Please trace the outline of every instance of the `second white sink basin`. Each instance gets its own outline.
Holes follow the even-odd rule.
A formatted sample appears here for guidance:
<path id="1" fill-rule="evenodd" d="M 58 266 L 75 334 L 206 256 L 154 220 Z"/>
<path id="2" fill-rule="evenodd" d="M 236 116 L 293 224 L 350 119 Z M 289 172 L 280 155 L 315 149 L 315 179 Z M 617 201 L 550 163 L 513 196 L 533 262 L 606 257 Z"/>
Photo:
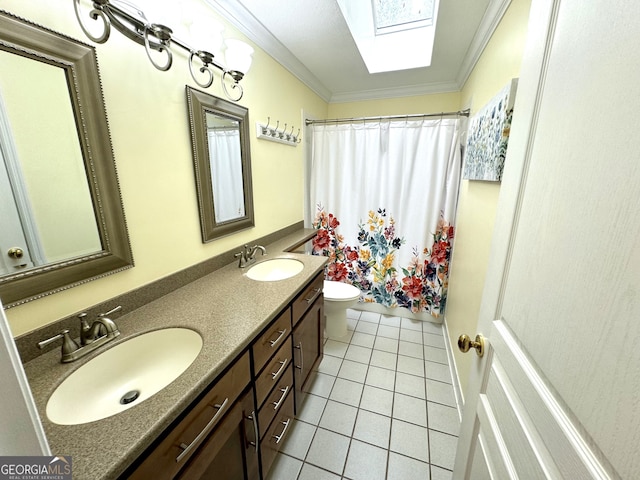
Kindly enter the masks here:
<path id="1" fill-rule="evenodd" d="M 276 281 L 286 279 L 292 277 L 302 271 L 304 267 L 303 263 L 295 259 L 287 258 L 274 258 L 276 259 L 267 260 L 257 264 L 250 268 L 246 274 L 248 278 L 258 281 Z"/>
<path id="2" fill-rule="evenodd" d="M 184 328 L 166 328 L 137 336 L 117 345 L 94 358 L 76 370 L 60 384 L 51 396 L 46 407 L 47 417 L 56 424 L 65 425 L 81 424 L 102 419 L 114 415 L 139 404 L 167 386 L 185 371 L 200 353 L 203 344 L 202 337 L 195 331 Z"/>

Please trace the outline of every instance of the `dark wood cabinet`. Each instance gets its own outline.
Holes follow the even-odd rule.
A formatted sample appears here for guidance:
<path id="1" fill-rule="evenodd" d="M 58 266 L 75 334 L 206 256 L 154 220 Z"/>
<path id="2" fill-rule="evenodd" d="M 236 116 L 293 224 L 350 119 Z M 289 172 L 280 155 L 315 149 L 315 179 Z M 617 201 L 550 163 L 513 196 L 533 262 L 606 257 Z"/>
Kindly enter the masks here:
<path id="1" fill-rule="evenodd" d="M 319 273 L 279 314 L 232 364 L 154 444 L 121 478 L 162 480 L 175 479 L 257 480 L 267 477 L 270 468 L 292 425 L 295 412 L 299 408 L 305 386 L 311 381 L 315 367 L 322 357 L 324 322 L 324 308 L 322 292 L 323 274 Z"/>
<path id="2" fill-rule="evenodd" d="M 322 294 L 320 294 L 302 317 L 295 327 L 293 333 L 293 343 L 294 347 L 293 356 L 294 360 L 295 384 L 296 393 L 295 400 L 296 413 L 298 412 L 304 397 L 305 388 L 313 379 L 316 366 L 321 361 L 323 352 L 323 336 L 325 319 L 324 316 L 324 303 Z"/>

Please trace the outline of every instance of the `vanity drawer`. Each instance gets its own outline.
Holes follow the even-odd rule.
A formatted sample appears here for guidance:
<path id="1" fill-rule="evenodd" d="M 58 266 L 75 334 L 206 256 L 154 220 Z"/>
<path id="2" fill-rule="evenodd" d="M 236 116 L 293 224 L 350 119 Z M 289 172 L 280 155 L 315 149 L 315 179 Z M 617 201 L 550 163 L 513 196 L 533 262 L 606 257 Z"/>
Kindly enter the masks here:
<path id="1" fill-rule="evenodd" d="M 293 389 L 293 364 L 290 365 L 277 383 L 277 385 L 268 397 L 266 401 L 259 411 L 259 433 L 261 439 L 263 437 L 266 431 L 276 414 L 282 407 L 287 396 Z"/>
<path id="2" fill-rule="evenodd" d="M 322 292 L 324 279 L 324 272 L 320 272 L 315 278 L 294 300 L 292 303 L 292 318 L 293 322 L 292 325 L 295 326 L 316 299 Z"/>
<path id="3" fill-rule="evenodd" d="M 285 374 L 292 360 L 292 350 L 291 337 L 287 336 L 285 342 L 279 349 L 272 359 L 260 373 L 255 380 L 256 395 L 258 408 L 263 404 L 266 398 L 274 387 L 279 384 L 280 380 Z"/>
<path id="4" fill-rule="evenodd" d="M 252 347 L 253 353 L 254 371 L 259 372 L 271 357 L 286 340 L 291 331 L 291 311 L 288 307 L 276 319 L 254 343 Z"/>
<path id="5" fill-rule="evenodd" d="M 261 452 L 263 475 L 266 479 L 269 470 L 274 461 L 279 450 L 285 441 L 287 435 L 293 426 L 294 420 L 294 397 L 291 391 L 287 396 L 283 405 L 273 422 L 267 431 L 261 442 Z"/>
<path id="6" fill-rule="evenodd" d="M 250 381 L 249 356 L 247 352 L 237 360 L 229 370 L 217 380 L 201 400 L 191 408 L 182 420 L 171 430 L 165 433 L 164 437 L 154 450 L 147 456 L 133 473 L 130 478 L 146 479 L 151 478 L 172 478 L 187 462 L 204 442 L 212 432 L 217 431 L 219 426 L 225 421 L 229 412 L 235 411 L 234 403 Z"/>

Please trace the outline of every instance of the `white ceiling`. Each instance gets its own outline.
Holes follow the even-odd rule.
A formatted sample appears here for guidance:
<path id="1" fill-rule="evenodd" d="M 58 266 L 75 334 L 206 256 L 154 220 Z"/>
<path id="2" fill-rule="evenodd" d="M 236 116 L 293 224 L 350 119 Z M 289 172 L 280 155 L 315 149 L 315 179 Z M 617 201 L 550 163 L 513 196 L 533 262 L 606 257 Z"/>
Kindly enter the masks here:
<path id="1" fill-rule="evenodd" d="M 481 53 L 507 8 L 511 0 L 441 0 L 440 4 L 433 56 L 431 66 L 403 71 L 369 74 L 335 0 L 204 0 L 248 37 L 328 102 L 341 102 L 458 91 L 462 88 Z M 408 45 L 407 48 L 418 49 L 420 45 Z"/>

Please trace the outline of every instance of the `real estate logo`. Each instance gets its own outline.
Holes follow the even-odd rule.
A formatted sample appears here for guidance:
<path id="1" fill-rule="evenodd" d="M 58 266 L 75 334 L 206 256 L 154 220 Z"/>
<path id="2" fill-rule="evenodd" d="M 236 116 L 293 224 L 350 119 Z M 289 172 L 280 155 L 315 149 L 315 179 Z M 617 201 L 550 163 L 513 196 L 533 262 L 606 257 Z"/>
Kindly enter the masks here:
<path id="1" fill-rule="evenodd" d="M 72 480 L 72 461 L 71 456 L 5 456 L 0 458 L 0 480 Z"/>

